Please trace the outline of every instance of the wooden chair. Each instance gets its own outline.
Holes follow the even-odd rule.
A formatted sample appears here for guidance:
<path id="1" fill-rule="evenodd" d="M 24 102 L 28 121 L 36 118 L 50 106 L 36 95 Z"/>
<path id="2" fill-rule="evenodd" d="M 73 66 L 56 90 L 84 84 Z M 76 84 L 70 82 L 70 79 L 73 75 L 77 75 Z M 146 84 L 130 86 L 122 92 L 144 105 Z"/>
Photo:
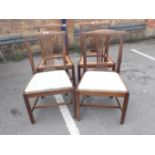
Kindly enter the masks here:
<path id="1" fill-rule="evenodd" d="M 68 73 L 73 81 L 74 86 L 75 84 L 75 76 L 74 65 L 67 51 L 66 44 L 66 32 L 61 31 L 57 32 L 51 31 L 46 31 L 35 34 L 24 36 L 24 37 L 26 41 L 26 47 L 28 50 L 29 58 L 29 62 L 30 62 L 33 74 L 40 72 L 41 72 L 47 69 L 47 65 L 49 70 L 54 64 L 54 67 L 57 69 L 62 69 L 64 68 L 64 64 L 55 64 L 55 59 L 60 59 L 64 57 L 65 57 L 66 70 Z M 46 33 L 51 33 L 49 34 L 56 35 L 56 37 L 59 33 L 59 39 L 61 39 L 61 43 L 60 40 L 56 40 L 52 41 L 51 45 L 51 49 L 47 54 L 43 47 L 41 46 L 43 46 L 39 40 L 38 36 L 42 36 L 44 38 Z M 32 40 L 36 40 L 35 44 L 39 44 L 39 45 L 41 48 L 41 60 L 37 66 L 33 58 L 33 52 L 31 48 L 31 46 Z M 64 45 L 62 48 L 60 45 L 60 43 Z M 71 75 L 70 76 L 70 71 L 71 71 Z M 41 35 L 38 35 L 39 34 Z M 47 43 L 48 45 L 48 42 Z"/>
<path id="2" fill-rule="evenodd" d="M 84 32 L 81 34 L 81 38 L 84 45 L 87 40 L 91 36 L 96 37 L 96 42 L 97 48 L 96 55 L 97 53 L 96 66 L 96 70 L 90 71 L 88 71 L 87 58 L 88 51 L 90 50 L 88 46 L 83 46 L 82 53 L 83 51 L 84 67 L 84 73 L 78 86 L 77 85 L 76 94 L 76 116 L 77 120 L 80 120 L 80 109 L 82 106 L 86 106 L 104 108 L 118 108 L 122 111 L 120 123 L 123 124 L 124 122 L 128 104 L 129 92 L 127 88 L 123 82 L 119 74 L 122 56 L 123 41 L 125 32 L 116 32 L 109 30 L 97 30 L 95 31 L 88 32 Z M 107 68 L 107 64 L 105 64 L 104 58 L 108 58 L 104 56 L 106 56 L 107 42 L 113 35 L 117 35 L 120 39 L 120 47 L 118 52 L 117 71 L 118 72 L 110 71 L 103 71 L 104 68 Z M 90 104 L 82 102 L 85 100 L 80 101 L 80 96 L 104 96 L 115 97 L 116 101 L 117 101 L 118 105 L 100 104 Z M 123 104 L 121 103 L 120 102 L 119 98 L 124 98 Z"/>
<path id="3" fill-rule="evenodd" d="M 66 51 L 64 39 L 65 35 L 65 32 L 44 32 L 46 33 L 37 34 L 36 37 L 38 38 L 40 46 L 41 46 L 41 52 L 44 66 L 44 70 L 47 72 L 35 73 L 33 76 L 25 90 L 23 94 L 24 99 L 28 114 L 29 114 L 30 119 L 31 123 L 35 123 L 34 117 L 33 115 L 33 111 L 38 108 L 44 108 L 55 105 L 58 105 L 57 103 L 51 104 L 43 104 L 37 105 L 37 104 L 39 97 L 52 95 L 61 94 L 66 94 L 71 93 L 73 98 L 72 99 L 74 109 L 75 109 L 74 102 L 74 87 L 72 83 L 69 78 L 68 73 L 67 75 L 66 71 L 68 68 L 68 62 L 66 56 Z M 55 46 L 55 42 L 59 42 L 57 43 L 62 46 L 62 56 L 58 55 L 57 57 L 54 57 L 52 53 L 54 52 Z M 62 60 L 62 66 L 58 65 L 55 65 L 55 58 L 61 58 Z M 32 98 L 35 97 L 36 99 L 33 105 L 30 102 L 30 98 Z M 63 105 L 65 103 L 60 103 L 59 105 Z M 53 71 L 49 71 L 47 70 L 52 70 Z"/>
<path id="4" fill-rule="evenodd" d="M 84 23 L 81 23 L 80 26 L 80 34 L 83 32 L 87 32 L 96 30 L 100 29 L 101 30 L 109 27 L 109 23 L 103 22 L 88 22 Z M 90 47 L 89 52 L 87 55 L 88 59 L 90 58 L 93 59 L 95 59 L 97 55 L 96 52 L 97 51 L 96 38 L 94 37 L 90 37 L 85 44 Z M 82 40 L 80 39 L 81 50 L 81 54 L 80 59 L 78 65 L 78 79 L 80 82 L 81 76 L 82 73 L 81 73 L 84 68 L 84 63 L 82 49 L 83 44 Z M 107 54 L 107 58 L 105 63 L 106 63 L 108 68 L 111 68 L 114 72 L 115 70 L 115 63 L 111 57 L 110 57 L 108 53 Z M 87 65 L 88 68 L 95 68 L 96 66 L 96 62 L 92 61 L 90 61 L 88 60 Z M 108 45 L 107 48 L 106 50 L 108 51 Z M 107 39 L 107 44 L 108 44 L 108 40 Z M 80 38 L 81 38 L 81 34 L 80 36 Z"/>

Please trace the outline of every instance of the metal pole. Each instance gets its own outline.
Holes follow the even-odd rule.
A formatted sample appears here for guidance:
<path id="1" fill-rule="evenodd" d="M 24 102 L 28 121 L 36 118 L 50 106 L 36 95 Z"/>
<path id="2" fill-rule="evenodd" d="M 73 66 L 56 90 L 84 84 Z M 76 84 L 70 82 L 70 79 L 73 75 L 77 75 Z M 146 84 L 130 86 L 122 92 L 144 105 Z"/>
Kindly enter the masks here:
<path id="1" fill-rule="evenodd" d="M 67 24 L 67 19 L 61 19 L 62 25 L 61 30 L 66 32 L 65 41 L 67 52 L 68 50 L 68 37 L 67 30 L 67 26 L 66 22 Z"/>

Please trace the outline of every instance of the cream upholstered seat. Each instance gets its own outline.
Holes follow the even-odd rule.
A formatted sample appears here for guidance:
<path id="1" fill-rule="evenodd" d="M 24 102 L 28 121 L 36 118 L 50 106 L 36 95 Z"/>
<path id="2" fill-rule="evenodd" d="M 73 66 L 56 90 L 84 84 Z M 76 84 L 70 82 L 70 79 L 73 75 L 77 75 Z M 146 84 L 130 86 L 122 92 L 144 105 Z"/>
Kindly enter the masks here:
<path id="1" fill-rule="evenodd" d="M 38 73 L 33 76 L 26 89 L 25 90 L 26 93 L 35 92 L 39 92 L 46 91 L 51 90 L 49 91 L 54 90 L 69 89 L 73 87 L 71 82 L 66 72 L 67 71 L 62 70 L 58 70 L 56 71 L 44 72 Z"/>
<path id="2" fill-rule="evenodd" d="M 102 92 L 106 91 L 113 92 L 127 92 L 127 89 L 120 77 L 118 73 L 116 72 L 111 72 L 95 71 L 87 71 L 83 76 L 83 77 L 78 87 L 78 90 L 81 91 L 91 91 Z"/>

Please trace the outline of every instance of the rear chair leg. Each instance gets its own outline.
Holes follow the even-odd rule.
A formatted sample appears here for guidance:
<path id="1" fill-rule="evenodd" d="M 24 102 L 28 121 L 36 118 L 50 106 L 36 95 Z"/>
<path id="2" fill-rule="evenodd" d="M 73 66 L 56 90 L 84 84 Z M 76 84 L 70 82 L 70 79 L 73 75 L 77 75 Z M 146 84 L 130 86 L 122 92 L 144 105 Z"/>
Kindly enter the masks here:
<path id="1" fill-rule="evenodd" d="M 29 117 L 32 124 L 36 123 L 35 122 L 32 111 L 28 97 L 25 95 L 23 95 L 25 103 Z"/>
<path id="2" fill-rule="evenodd" d="M 78 83 L 80 81 L 81 77 L 81 69 L 79 65 L 78 66 Z"/>
<path id="3" fill-rule="evenodd" d="M 80 120 L 80 96 L 78 92 L 76 92 L 76 117 L 79 122 Z"/>
<path id="4" fill-rule="evenodd" d="M 66 71 L 69 75 L 69 70 L 67 69 L 66 70 Z"/>
<path id="5" fill-rule="evenodd" d="M 72 75 L 73 85 L 76 86 L 75 77 L 75 70 L 73 65 L 72 68 Z"/>
<path id="6" fill-rule="evenodd" d="M 115 65 L 112 66 L 112 71 L 115 71 Z"/>
<path id="7" fill-rule="evenodd" d="M 121 124 L 125 123 L 124 122 L 127 110 L 129 97 L 129 93 L 127 93 L 124 98 L 124 100 L 122 112 L 120 123 Z"/>
<path id="8" fill-rule="evenodd" d="M 73 106 L 73 110 L 74 118 L 76 118 L 76 99 L 75 90 L 73 90 L 72 93 L 72 98 Z"/>

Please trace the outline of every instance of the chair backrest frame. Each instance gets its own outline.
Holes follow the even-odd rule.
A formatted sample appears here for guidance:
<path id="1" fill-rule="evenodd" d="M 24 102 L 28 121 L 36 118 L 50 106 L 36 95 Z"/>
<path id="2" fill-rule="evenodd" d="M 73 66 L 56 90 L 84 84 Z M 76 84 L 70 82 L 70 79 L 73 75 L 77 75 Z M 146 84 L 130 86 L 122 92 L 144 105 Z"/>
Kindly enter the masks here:
<path id="1" fill-rule="evenodd" d="M 68 45 L 69 47 L 68 42 L 67 27 L 67 25 L 65 24 L 51 23 L 47 24 L 34 27 L 34 30 L 35 28 L 38 32 L 53 31 L 58 32 L 65 31 L 63 30 L 65 27 L 66 32 L 65 30 L 66 34 L 65 39 L 66 43 L 67 53 L 68 55 Z"/>
<path id="2" fill-rule="evenodd" d="M 109 22 L 97 22 L 91 21 L 93 22 L 83 22 L 79 24 L 80 28 L 80 36 L 82 32 L 87 32 L 96 30 L 101 29 L 105 29 L 109 28 Z M 92 40 L 91 45 L 91 51 L 95 51 L 97 47 L 95 46 L 97 46 L 95 42 Z"/>
<path id="3" fill-rule="evenodd" d="M 33 35 L 24 36 L 25 40 L 25 44 L 27 49 L 28 49 L 28 53 L 29 59 L 31 66 L 33 74 L 37 73 L 36 72 L 36 71 L 33 59 L 33 53 L 31 49 L 31 43 L 30 38 L 34 38 L 36 39 L 38 44 L 39 44 L 42 58 L 47 69 L 55 69 L 54 59 L 56 59 L 58 58 L 63 60 L 63 65 L 65 70 L 66 68 L 66 57 L 67 53 L 65 40 L 66 32 L 63 31 L 59 32 L 49 31 L 45 31 L 47 32 L 43 32 L 32 34 Z M 54 51 L 55 45 L 56 47 L 58 42 L 60 46 L 61 44 L 61 53 L 57 54 L 56 55 Z"/>
<path id="4" fill-rule="evenodd" d="M 90 37 L 92 37 L 94 40 L 96 45 L 97 51 L 96 49 L 97 65 L 95 66 L 102 67 L 107 67 L 106 63 L 107 61 L 109 51 L 109 47 L 111 40 L 111 39 L 113 36 L 117 36 L 119 39 L 119 46 L 117 60 L 116 66 L 117 64 L 116 72 L 120 73 L 120 70 L 122 58 L 123 47 L 124 41 L 125 32 L 123 31 L 118 31 L 106 29 L 102 29 L 104 30 L 98 30 L 86 32 L 81 32 L 80 38 L 81 44 L 81 48 L 84 59 L 84 71 L 88 70 L 87 69 L 87 57 L 88 57 L 87 53 L 90 49 L 88 50 L 86 46 L 87 39 Z"/>
<path id="5" fill-rule="evenodd" d="M 54 68 L 54 58 L 55 60 L 54 54 L 55 46 L 57 46 L 60 40 L 60 44 L 62 45 L 62 57 L 63 61 L 64 69 L 66 69 L 66 57 L 65 57 L 67 54 L 66 49 L 65 38 L 65 34 L 67 33 L 63 32 L 55 32 L 49 31 L 51 32 L 45 32 L 41 34 L 37 35 L 37 37 L 39 41 L 40 44 L 39 44 L 41 48 L 41 53 L 45 63 L 45 65 L 49 66 L 48 65 L 52 67 L 53 66 Z"/>

